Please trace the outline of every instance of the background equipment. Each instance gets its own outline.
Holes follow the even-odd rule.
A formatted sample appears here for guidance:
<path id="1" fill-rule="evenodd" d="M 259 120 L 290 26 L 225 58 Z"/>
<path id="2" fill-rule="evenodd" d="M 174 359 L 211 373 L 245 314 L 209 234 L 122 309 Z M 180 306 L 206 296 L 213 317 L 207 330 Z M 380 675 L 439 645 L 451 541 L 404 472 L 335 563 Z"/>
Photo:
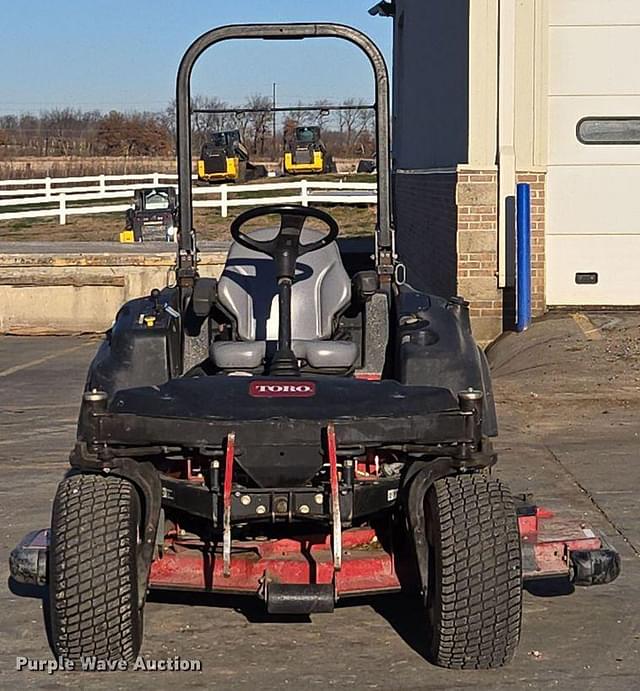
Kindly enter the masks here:
<path id="1" fill-rule="evenodd" d="M 321 138 L 320 126 L 297 126 L 292 135 L 285 140 L 285 148 L 283 166 L 284 173 L 291 175 L 302 174 L 327 173 L 336 172 L 335 164 L 324 143 Z"/>
<path id="2" fill-rule="evenodd" d="M 136 190 L 132 207 L 126 211 L 126 222 L 125 229 L 119 234 L 119 240 L 124 243 L 150 241 L 176 241 L 177 209 L 177 197 L 175 187 L 160 187 Z"/>
<path id="3" fill-rule="evenodd" d="M 213 132 L 210 139 L 202 148 L 200 158 L 197 163 L 197 174 L 199 180 L 207 183 L 222 182 L 242 182 L 266 176 L 267 172 L 265 166 L 252 164 L 249 159 L 249 152 L 242 141 L 239 130 Z"/>

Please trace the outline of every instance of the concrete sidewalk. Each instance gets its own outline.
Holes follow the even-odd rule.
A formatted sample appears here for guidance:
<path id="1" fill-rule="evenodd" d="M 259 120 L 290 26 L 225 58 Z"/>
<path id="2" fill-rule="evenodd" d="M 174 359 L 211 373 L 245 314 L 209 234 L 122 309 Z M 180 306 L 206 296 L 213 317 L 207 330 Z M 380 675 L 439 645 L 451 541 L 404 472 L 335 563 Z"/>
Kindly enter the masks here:
<path id="1" fill-rule="evenodd" d="M 539 590 L 525 593 L 523 636 L 515 662 L 505 669 L 488 672 L 452 672 L 433 667 L 422 658 L 423 614 L 400 596 L 364 599 L 339 607 L 334 614 L 286 622 L 266 618 L 259 603 L 184 596 L 154 596 L 145 611 L 144 657 L 162 659 L 176 655 L 203 660 L 203 673 L 55 674 L 15 671 L 15 657 L 50 658 L 38 593 L 25 589 L 13 594 L 7 587 L 9 551 L 28 530 L 47 525 L 54 490 L 66 467 L 66 457 L 73 442 L 78 404 L 87 365 L 98 343 L 84 338 L 0 337 L 0 519 L 2 527 L 0 545 L 0 688 L 88 687 L 97 689 L 199 687 L 297 688 L 316 687 L 399 689 L 505 689 L 509 688 L 624 689 L 640 688 L 640 522 L 636 496 L 640 487 L 640 317 L 634 313 L 587 315 L 588 324 L 564 314 L 536 322 L 525 335 L 509 335 L 491 348 L 500 421 L 498 473 L 517 491 L 534 492 L 536 501 L 575 516 L 605 531 L 622 555 L 622 575 L 614 584 L 567 593 Z"/>

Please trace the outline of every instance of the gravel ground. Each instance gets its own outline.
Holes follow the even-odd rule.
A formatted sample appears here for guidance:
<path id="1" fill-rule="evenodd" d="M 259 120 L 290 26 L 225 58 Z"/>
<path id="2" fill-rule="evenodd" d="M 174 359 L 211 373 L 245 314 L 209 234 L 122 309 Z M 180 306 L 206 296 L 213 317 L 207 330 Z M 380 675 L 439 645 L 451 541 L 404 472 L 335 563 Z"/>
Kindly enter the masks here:
<path id="1" fill-rule="evenodd" d="M 636 505 L 640 484 L 640 316 L 635 313 L 594 313 L 577 320 L 566 314 L 553 315 L 534 324 L 526 334 L 506 336 L 490 349 L 501 428 L 498 473 L 517 491 L 532 491 L 537 501 L 604 529 L 623 557 L 623 573 L 614 584 L 572 592 L 534 589 L 525 593 L 523 637 L 517 657 L 508 668 L 487 672 L 452 672 L 433 667 L 423 659 L 422 613 L 400 596 L 364 599 L 338 607 L 334 614 L 284 622 L 267 617 L 257 602 L 188 596 L 154 596 L 146 607 L 143 652 L 145 659 L 198 658 L 204 667 L 201 673 L 134 672 L 103 674 L 81 674 L 16 671 L 16 655 L 51 660 L 43 623 L 41 592 L 8 587 L 8 552 L 28 530 L 47 525 L 55 487 L 66 467 L 66 456 L 73 443 L 77 406 L 88 362 L 96 347 L 95 339 L 0 337 L 0 520 L 2 526 L 0 544 L 0 688 L 175 688 L 252 688 L 505 689 L 509 688 L 628 689 L 640 687 L 640 630 L 637 604 L 640 598 L 640 522 Z"/>

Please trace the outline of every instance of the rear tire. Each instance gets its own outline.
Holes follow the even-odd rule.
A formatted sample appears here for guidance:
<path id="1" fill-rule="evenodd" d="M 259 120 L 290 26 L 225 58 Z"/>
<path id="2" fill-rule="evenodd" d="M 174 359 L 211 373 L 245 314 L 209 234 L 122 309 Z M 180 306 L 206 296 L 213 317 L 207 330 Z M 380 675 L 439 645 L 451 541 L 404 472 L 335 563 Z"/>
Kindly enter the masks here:
<path id="1" fill-rule="evenodd" d="M 127 480 L 113 476 L 88 474 L 70 476 L 60 483 L 54 500 L 49 558 L 51 640 L 56 656 L 75 661 L 89 657 L 105 660 L 136 660 L 142 638 L 142 609 L 138 607 L 137 557 L 140 513 L 140 499 L 134 486 Z"/>
<path id="2" fill-rule="evenodd" d="M 429 546 L 429 581 L 427 593 L 428 641 L 430 657 L 434 663 L 444 667 L 462 669 L 486 669 L 502 666 L 511 660 L 516 650 L 520 635 L 522 600 L 521 554 L 515 507 L 509 490 L 499 481 L 480 474 L 452 476 L 438 480 L 427 493 L 425 509 L 427 541 Z"/>

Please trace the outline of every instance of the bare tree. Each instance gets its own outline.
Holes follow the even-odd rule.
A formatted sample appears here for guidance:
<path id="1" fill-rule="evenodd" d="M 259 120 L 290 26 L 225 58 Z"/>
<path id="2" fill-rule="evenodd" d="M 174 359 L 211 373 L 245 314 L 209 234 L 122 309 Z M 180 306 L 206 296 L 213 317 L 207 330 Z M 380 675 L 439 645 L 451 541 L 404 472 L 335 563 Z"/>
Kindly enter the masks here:
<path id="1" fill-rule="evenodd" d="M 313 111 L 311 111 L 311 120 L 312 124 L 319 126 L 323 128 L 327 126 L 331 117 L 331 111 L 328 109 L 331 104 L 328 99 L 322 99 L 320 100 L 316 100 L 313 105 Z"/>
<path id="2" fill-rule="evenodd" d="M 43 114 L 40 119 L 40 124 L 44 140 L 44 156 L 51 152 L 64 155 L 69 155 L 82 148 L 81 143 L 85 133 L 83 123 L 83 113 L 68 108 L 63 110 L 54 109 Z"/>
<path id="3" fill-rule="evenodd" d="M 247 110 L 246 114 L 248 122 L 248 133 L 251 138 L 251 143 L 250 147 L 254 154 L 264 155 L 265 151 L 265 141 L 272 124 L 273 112 L 271 111 L 272 103 L 271 99 L 267 96 L 254 94 L 247 99 L 246 106 Z"/>
<path id="4" fill-rule="evenodd" d="M 171 102 L 162 113 L 124 113 L 113 110 L 105 114 L 95 111 L 84 112 L 70 108 L 48 110 L 37 115 L 29 114 L 0 116 L 0 155 L 6 158 L 17 156 L 89 156 L 93 155 L 140 156 L 163 155 L 175 152 L 175 102 Z M 238 129 L 251 154 L 262 156 L 267 152 L 280 150 L 280 141 L 272 142 L 273 116 L 271 98 L 264 95 L 254 94 L 235 110 L 217 97 L 195 96 L 192 102 L 192 109 L 209 111 L 230 110 L 228 113 L 212 112 L 194 113 L 192 119 L 194 153 L 198 153 L 212 132 L 228 129 Z M 317 125 L 322 128 L 324 141 L 334 155 L 371 155 L 373 151 L 373 117 L 370 110 L 351 110 L 345 108 L 329 112 L 329 99 L 315 101 L 312 108 L 301 108 L 284 113 L 281 133 L 291 135 L 295 127 L 303 125 Z M 346 105 L 361 105 L 363 100 L 348 99 Z"/>
<path id="5" fill-rule="evenodd" d="M 204 113 L 194 113 L 192 117 L 192 143 L 194 150 L 199 152 L 203 145 L 213 132 L 224 130 L 229 127 L 231 118 L 227 113 L 206 112 Z M 220 110 L 228 108 L 228 104 L 216 97 L 201 96 L 195 96 L 192 100 L 191 107 L 192 111 L 200 109 L 212 111 Z"/>
<path id="6" fill-rule="evenodd" d="M 373 114 L 371 109 L 360 110 L 351 108 L 338 109 L 338 118 L 339 130 L 343 137 L 344 154 L 351 155 L 355 152 L 358 141 L 366 131 L 370 130 L 373 122 Z M 344 106 L 361 106 L 365 105 L 363 99 L 356 100 L 351 98 L 344 102 Z"/>

